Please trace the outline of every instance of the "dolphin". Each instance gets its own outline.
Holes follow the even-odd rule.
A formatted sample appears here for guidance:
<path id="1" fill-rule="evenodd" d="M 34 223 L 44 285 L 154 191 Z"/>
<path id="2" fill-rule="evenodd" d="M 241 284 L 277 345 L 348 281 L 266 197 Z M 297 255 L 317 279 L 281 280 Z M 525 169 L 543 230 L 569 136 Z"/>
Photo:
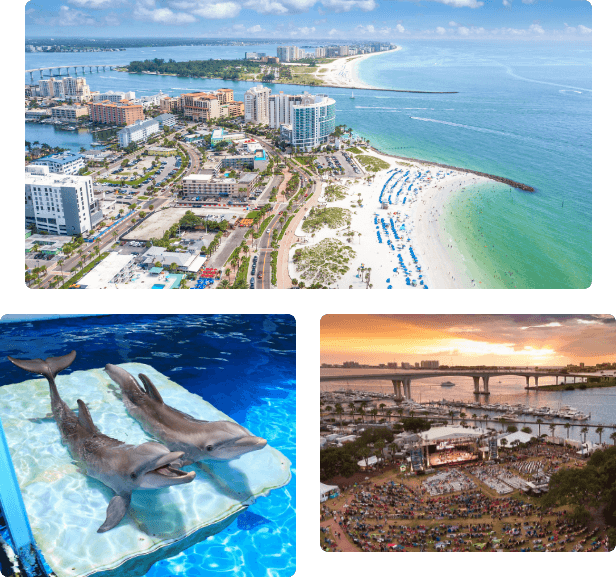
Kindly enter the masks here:
<path id="1" fill-rule="evenodd" d="M 129 413 L 140 423 L 144 430 L 161 442 L 172 451 L 180 451 L 186 455 L 179 463 L 179 467 L 202 461 L 228 461 L 239 457 L 246 453 L 261 449 L 268 443 L 265 439 L 252 435 L 248 430 L 233 421 L 207 421 L 199 420 L 164 403 L 160 394 L 149 378 L 143 374 L 138 375 L 146 390 L 140 386 L 132 375 L 120 367 L 107 363 L 105 370 L 114 382 L 120 386 L 124 403 Z"/>
<path id="2" fill-rule="evenodd" d="M 115 527 L 124 517 L 130 504 L 132 491 L 139 489 L 156 489 L 191 482 L 196 476 L 195 472 L 187 473 L 171 466 L 183 457 L 182 452 L 170 452 L 164 445 L 154 442 L 149 442 L 135 446 L 127 444 L 102 434 L 94 424 L 87 406 L 80 398 L 77 402 L 79 411 L 77 416 L 61 398 L 56 387 L 55 376 L 61 371 L 71 365 L 77 354 L 73 351 L 65 356 L 26 360 L 7 357 L 13 364 L 27 371 L 43 375 L 49 382 L 52 412 L 62 438 L 74 460 L 84 465 L 88 475 L 100 481 L 115 492 L 107 508 L 106 519 L 96 532 L 103 533 Z"/>

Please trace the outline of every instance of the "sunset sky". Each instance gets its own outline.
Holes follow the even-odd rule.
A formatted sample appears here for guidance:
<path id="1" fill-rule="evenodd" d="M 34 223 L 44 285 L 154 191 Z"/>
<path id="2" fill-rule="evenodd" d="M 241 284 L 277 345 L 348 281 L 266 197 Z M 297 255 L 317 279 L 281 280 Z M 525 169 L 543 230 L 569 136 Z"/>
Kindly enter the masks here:
<path id="1" fill-rule="evenodd" d="M 439 360 L 441 364 L 458 365 L 556 366 L 582 362 L 588 365 L 604 362 L 616 362 L 616 323 L 613 315 L 327 315 L 321 319 L 321 362 L 337 364 L 347 360 L 368 364 L 392 362 L 418 362 L 422 360 Z"/>

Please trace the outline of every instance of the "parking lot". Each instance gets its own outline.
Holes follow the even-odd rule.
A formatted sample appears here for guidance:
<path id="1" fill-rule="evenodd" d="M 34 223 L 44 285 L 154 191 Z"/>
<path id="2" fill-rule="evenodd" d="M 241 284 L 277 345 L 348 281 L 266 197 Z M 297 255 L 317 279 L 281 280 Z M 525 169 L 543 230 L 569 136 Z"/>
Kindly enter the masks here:
<path id="1" fill-rule="evenodd" d="M 363 176 L 363 173 L 357 162 L 352 159 L 352 156 L 344 151 L 340 151 L 332 154 L 321 154 L 317 155 L 317 168 L 319 164 L 321 168 L 331 168 L 333 177 L 334 176 L 351 178 Z"/>

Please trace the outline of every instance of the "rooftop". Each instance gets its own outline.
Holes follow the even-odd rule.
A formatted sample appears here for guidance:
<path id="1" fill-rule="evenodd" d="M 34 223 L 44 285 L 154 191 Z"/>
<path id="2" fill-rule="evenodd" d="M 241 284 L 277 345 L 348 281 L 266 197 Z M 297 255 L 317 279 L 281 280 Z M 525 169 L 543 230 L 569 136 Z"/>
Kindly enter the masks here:
<path id="1" fill-rule="evenodd" d="M 38 159 L 32 162 L 37 163 L 43 161 L 52 161 L 60 164 L 64 164 L 76 161 L 83 158 L 83 156 L 77 154 L 71 153 L 64 153 L 62 154 L 54 154 L 43 157 Z"/>

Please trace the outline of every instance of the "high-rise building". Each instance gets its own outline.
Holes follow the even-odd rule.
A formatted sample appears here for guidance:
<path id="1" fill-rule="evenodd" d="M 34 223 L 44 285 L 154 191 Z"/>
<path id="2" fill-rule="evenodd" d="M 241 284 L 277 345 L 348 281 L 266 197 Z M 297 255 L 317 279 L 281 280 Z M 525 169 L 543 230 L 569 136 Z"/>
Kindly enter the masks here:
<path id="1" fill-rule="evenodd" d="M 302 95 L 285 95 L 282 91 L 278 94 L 271 94 L 269 97 L 269 127 L 278 129 L 282 124 L 292 124 L 291 113 L 291 107 L 295 104 L 301 104 L 302 99 Z"/>
<path id="2" fill-rule="evenodd" d="M 118 102 L 122 100 L 135 100 L 135 92 L 128 92 L 114 91 L 110 91 L 93 95 L 92 98 L 93 102 L 101 102 L 105 101 L 114 102 Z"/>
<path id="3" fill-rule="evenodd" d="M 293 146 L 303 150 L 308 150 L 326 143 L 330 134 L 335 130 L 335 100 L 325 95 L 313 95 L 306 92 L 302 96 L 301 103 L 296 103 L 291 106 L 291 124 L 281 125 L 281 137 Z"/>
<path id="4" fill-rule="evenodd" d="M 269 97 L 271 93 L 271 89 L 267 88 L 262 85 L 258 85 L 249 89 L 244 96 L 244 118 L 246 122 L 256 124 L 269 124 Z"/>
<path id="5" fill-rule="evenodd" d="M 439 361 L 437 360 L 429 360 L 423 361 L 422 359 L 421 364 L 421 368 L 434 369 L 438 368 L 439 366 Z"/>
<path id="6" fill-rule="evenodd" d="M 220 104 L 226 104 L 234 101 L 234 93 L 233 89 L 222 88 L 215 91 L 215 94 L 218 99 Z"/>
<path id="7" fill-rule="evenodd" d="M 93 122 L 104 124 L 129 126 L 138 120 L 144 120 L 143 106 L 131 104 L 129 101 L 125 100 L 117 103 L 112 103 L 108 101 L 104 101 L 100 103 L 88 103 L 90 118 Z"/>
<path id="8" fill-rule="evenodd" d="M 299 59 L 299 48 L 295 46 L 282 46 L 277 48 L 277 56 L 281 62 L 290 62 Z"/>
<path id="9" fill-rule="evenodd" d="M 25 226 L 35 225 L 38 231 L 56 235 L 77 235 L 91 230 L 103 217 L 98 201 L 94 199 L 91 176 L 81 176 L 50 173 L 47 166 L 31 166 L 26 166 L 25 183 Z"/>
<path id="10" fill-rule="evenodd" d="M 327 53 L 327 49 L 324 47 L 316 47 L 315 50 L 315 57 L 319 58 L 326 57 Z"/>
<path id="11" fill-rule="evenodd" d="M 220 104 L 217 96 L 211 93 L 201 92 L 195 92 L 197 93 L 182 94 L 180 98 L 181 106 L 184 115 L 195 121 L 206 121 L 220 117 Z"/>
<path id="12" fill-rule="evenodd" d="M 69 77 L 71 76 L 62 78 L 64 98 L 83 102 L 90 100 L 90 89 L 84 77 Z"/>
<path id="13" fill-rule="evenodd" d="M 342 56 L 348 56 L 349 54 L 349 47 L 347 46 L 339 46 L 339 55 Z"/>

